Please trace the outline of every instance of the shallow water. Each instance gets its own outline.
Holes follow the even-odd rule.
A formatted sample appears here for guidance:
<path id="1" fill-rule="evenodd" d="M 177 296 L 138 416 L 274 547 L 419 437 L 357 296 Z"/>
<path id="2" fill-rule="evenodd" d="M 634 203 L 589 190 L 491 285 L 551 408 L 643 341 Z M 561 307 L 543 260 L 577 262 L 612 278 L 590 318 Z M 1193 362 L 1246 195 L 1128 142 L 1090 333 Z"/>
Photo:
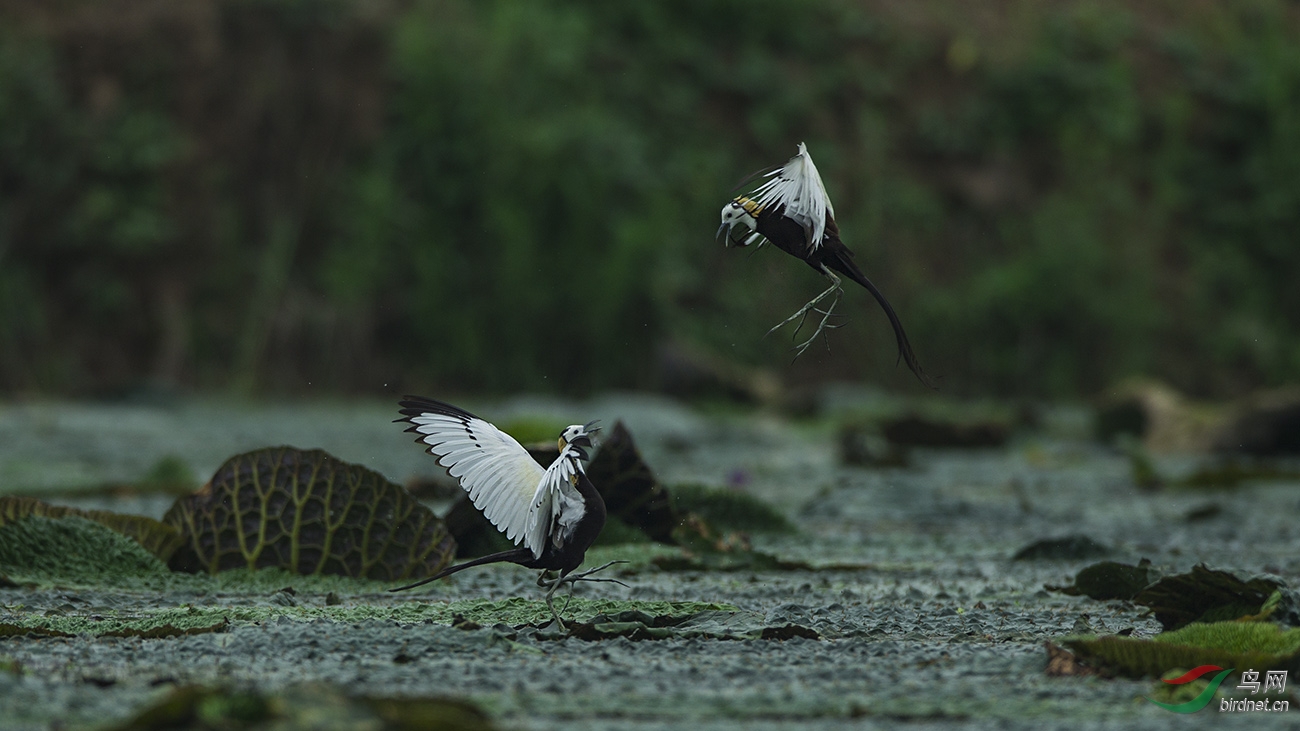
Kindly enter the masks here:
<path id="1" fill-rule="evenodd" d="M 1278 723 L 1289 719 L 1232 716 L 1209 709 L 1193 716 L 1173 715 L 1142 700 L 1152 682 L 1046 677 L 1043 642 L 1074 633 L 1132 630 L 1137 637 L 1154 634 L 1160 627 L 1130 603 L 1097 601 L 1047 592 L 1044 584 L 1065 584 L 1087 561 L 1010 561 L 1015 550 L 1039 538 L 1083 533 L 1114 548 L 1117 561 L 1145 557 L 1170 572 L 1204 561 L 1215 567 L 1271 572 L 1300 584 L 1300 484 L 1260 483 L 1226 491 L 1141 492 L 1133 485 L 1126 460 L 1066 427 L 1019 435 L 1006 450 L 916 452 L 907 470 L 843 467 L 830 425 L 739 413 L 711 417 L 656 397 L 612 395 L 584 405 L 540 398 L 468 407 L 493 420 L 537 414 L 565 422 L 624 419 L 649 462 L 665 483 L 695 482 L 742 489 L 773 503 L 798 525 L 797 536 L 753 536 L 755 548 L 826 569 L 760 572 L 665 572 L 643 567 L 622 576 L 628 588 L 607 584 L 580 586 L 579 597 L 710 602 L 735 605 L 744 621 L 811 627 L 822 640 L 617 639 L 556 641 L 525 630 L 503 635 L 503 628 L 455 629 L 438 621 L 343 620 L 293 610 L 326 605 L 326 590 L 310 580 L 294 581 L 295 595 L 263 590 L 140 592 L 62 585 L 0 589 L 0 612 L 15 616 L 131 614 L 169 607 L 285 607 L 258 620 L 232 621 L 224 631 L 162 639 L 84 637 L 0 639 L 0 657 L 20 661 L 22 674 L 0 672 L 0 725 L 7 728 L 89 726 L 120 718 L 179 683 L 241 682 L 266 690 L 322 680 L 371 695 L 463 695 L 490 711 L 500 728 L 697 728 L 744 729 L 909 727 L 1150 728 Z M 321 448 L 402 481 L 438 469 L 395 423 L 388 403 L 342 403 L 257 407 L 195 402 L 164 408 L 42 403 L 0 407 L 0 493 L 59 491 L 56 502 L 160 516 L 175 498 L 164 496 L 115 497 L 79 488 L 136 479 L 166 454 L 183 457 L 204 478 L 233 453 L 275 444 Z M 341 593 L 341 606 L 380 608 L 475 598 L 540 598 L 532 573 L 511 565 L 466 572 L 419 595 L 388 595 L 368 586 Z M 1215 517 L 1189 523 L 1187 513 L 1210 502 L 1222 508 Z"/>

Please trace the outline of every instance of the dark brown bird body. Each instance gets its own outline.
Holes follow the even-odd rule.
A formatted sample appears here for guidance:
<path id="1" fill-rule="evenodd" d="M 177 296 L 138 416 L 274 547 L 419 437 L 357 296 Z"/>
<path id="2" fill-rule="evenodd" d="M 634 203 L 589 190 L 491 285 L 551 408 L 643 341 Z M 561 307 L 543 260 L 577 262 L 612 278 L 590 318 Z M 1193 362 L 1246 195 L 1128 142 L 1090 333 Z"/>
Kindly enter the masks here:
<path id="1" fill-rule="evenodd" d="M 577 489 L 585 501 L 586 511 L 569 541 L 559 548 L 548 542 L 541 556 L 535 558 L 532 551 L 524 547 L 515 548 L 484 556 L 446 568 L 434 575 L 412 584 L 392 590 L 399 591 L 416 587 L 477 566 L 502 562 L 514 563 L 527 568 L 559 572 L 559 578 L 563 578 L 584 563 L 586 550 L 594 543 L 603 528 L 607 518 L 606 507 L 598 491 L 584 473 L 579 473 Z"/>
<path id="2" fill-rule="evenodd" d="M 824 235 L 819 245 L 814 248 L 804 227 L 784 214 L 784 207 L 762 209 L 756 218 L 756 231 L 778 248 L 803 261 L 820 274 L 824 266 L 848 277 L 869 291 L 881 306 L 888 318 L 895 334 L 900 357 L 920 380 L 927 385 L 933 385 L 923 373 L 898 316 L 886 298 L 855 264 L 853 252 L 841 241 L 839 229 L 832 215 L 826 217 Z"/>

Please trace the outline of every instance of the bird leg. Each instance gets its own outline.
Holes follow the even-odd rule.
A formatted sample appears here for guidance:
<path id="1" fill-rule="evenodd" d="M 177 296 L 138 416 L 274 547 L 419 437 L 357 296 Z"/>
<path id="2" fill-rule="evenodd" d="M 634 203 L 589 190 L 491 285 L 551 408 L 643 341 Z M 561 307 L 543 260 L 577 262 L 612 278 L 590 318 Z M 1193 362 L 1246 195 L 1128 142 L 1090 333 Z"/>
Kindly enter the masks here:
<path id="1" fill-rule="evenodd" d="M 548 590 L 545 595 L 545 602 L 553 617 L 556 624 L 563 633 L 568 631 L 553 604 L 553 595 L 562 582 L 558 578 L 551 581 Z"/>
<path id="2" fill-rule="evenodd" d="M 795 358 L 799 357 L 824 330 L 828 329 L 828 323 L 833 311 L 843 292 L 840 278 L 823 264 L 821 268 L 822 273 L 831 280 L 832 286 L 818 295 L 806 304 L 795 313 L 772 328 L 766 333 L 765 337 L 785 325 L 798 319 L 799 323 L 795 331 L 796 336 L 802 327 L 809 312 L 814 310 L 824 315 L 817 328 L 809 339 L 797 345 Z M 824 311 L 816 309 L 816 305 L 831 294 L 836 295 L 829 307 Z M 834 329 L 835 325 L 830 325 L 829 329 Z"/>
<path id="3" fill-rule="evenodd" d="M 546 603 L 551 612 L 556 623 L 562 632 L 567 630 L 553 604 L 553 594 L 563 584 L 570 584 L 569 601 L 572 597 L 572 589 L 577 581 L 584 581 L 614 583 L 627 587 L 627 585 L 618 579 L 610 578 L 588 578 L 593 574 L 617 564 L 629 562 L 625 560 L 615 560 L 581 573 L 551 579 L 547 577 L 548 571 L 543 570 L 538 579 L 538 586 L 548 588 L 545 598 Z M 565 608 L 566 610 L 569 602 L 566 601 Z"/>

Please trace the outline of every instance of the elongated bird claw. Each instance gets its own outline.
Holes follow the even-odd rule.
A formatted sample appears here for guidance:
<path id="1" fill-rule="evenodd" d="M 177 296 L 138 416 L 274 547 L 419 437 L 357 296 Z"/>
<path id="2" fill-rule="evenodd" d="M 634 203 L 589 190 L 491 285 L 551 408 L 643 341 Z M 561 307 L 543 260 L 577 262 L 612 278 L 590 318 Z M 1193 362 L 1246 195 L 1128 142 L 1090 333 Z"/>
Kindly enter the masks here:
<path id="1" fill-rule="evenodd" d="M 804 325 L 809 313 L 814 312 L 823 315 L 816 329 L 808 339 L 795 345 L 795 359 L 802 355 L 815 340 L 827 330 L 839 328 L 841 324 L 829 324 L 830 320 L 843 292 L 840 279 L 823 265 L 822 272 L 832 281 L 832 286 L 818 295 L 793 314 L 769 330 L 764 337 L 797 319 L 799 323 L 794 330 L 793 337 L 797 338 L 798 334 Z M 834 294 L 834 298 L 829 306 L 824 310 L 819 309 L 815 306 L 828 296 Z M 829 350 L 829 339 L 827 345 Z"/>
<path id="2" fill-rule="evenodd" d="M 538 579 L 538 586 L 548 587 L 545 599 L 548 608 L 561 631 L 568 631 L 553 604 L 553 595 L 560 586 L 566 583 L 570 585 L 570 591 L 563 609 L 566 610 L 573 596 L 572 591 L 574 585 L 579 581 L 614 583 L 627 587 L 626 583 L 614 578 L 588 578 L 593 574 L 618 564 L 629 563 L 625 560 L 614 560 L 595 568 L 580 573 L 552 579 L 546 578 L 549 571 L 543 570 Z"/>

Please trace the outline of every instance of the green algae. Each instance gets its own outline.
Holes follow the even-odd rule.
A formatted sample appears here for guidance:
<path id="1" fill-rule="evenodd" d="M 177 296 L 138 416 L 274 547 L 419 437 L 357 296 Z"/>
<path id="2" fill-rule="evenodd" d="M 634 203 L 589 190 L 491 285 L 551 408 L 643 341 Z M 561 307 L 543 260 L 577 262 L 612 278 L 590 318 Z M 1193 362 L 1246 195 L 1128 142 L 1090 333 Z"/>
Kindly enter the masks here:
<path id="1" fill-rule="evenodd" d="M 20 496 L 1 496 L 0 501 L 0 526 L 22 521 L 34 517 L 54 519 L 58 518 L 77 517 L 94 522 L 131 538 L 163 561 L 167 561 L 184 540 L 178 530 L 159 521 L 146 517 L 101 510 L 82 510 L 74 507 L 54 505 L 32 497 Z"/>
<path id="2" fill-rule="evenodd" d="M 1214 623 L 1193 623 L 1177 630 L 1162 633 L 1154 637 L 1152 641 L 1224 650 L 1237 653 L 1256 652 L 1284 655 L 1290 655 L 1300 652 L 1300 629 L 1284 630 L 1273 623 L 1249 622 L 1218 622 Z"/>
<path id="3" fill-rule="evenodd" d="M 1173 670 L 1185 670 L 1207 664 L 1240 668 L 1300 670 L 1300 629 L 1284 630 L 1276 625 L 1263 622 L 1217 622 L 1213 623 L 1193 623 L 1179 630 L 1163 633 L 1151 639 L 1143 639 L 1120 636 L 1082 636 L 1063 639 L 1062 643 L 1091 664 L 1116 674 L 1131 677 L 1159 677 Z"/>
<path id="4" fill-rule="evenodd" d="M 212 575 L 175 572 L 135 541 L 100 524 L 80 517 L 48 518 L 34 516 L 0 526 L 0 573 L 13 583 L 32 586 L 95 587 L 110 588 L 121 591 L 210 593 L 215 592 L 270 593 L 291 585 L 298 591 L 324 594 L 330 592 L 342 594 L 379 593 L 391 587 L 393 582 L 359 579 L 335 575 L 306 576 L 279 569 L 239 569 Z"/>
<path id="5" fill-rule="evenodd" d="M 811 628 L 794 624 L 768 625 L 758 613 L 735 610 L 708 609 L 686 615 L 654 614 L 637 609 L 611 614 L 598 614 L 588 622 L 570 622 L 568 632 L 563 635 L 593 641 L 622 637 L 636 641 L 674 638 L 724 640 L 787 640 L 797 637 L 805 639 L 820 639 L 821 635 Z"/>
<path id="6" fill-rule="evenodd" d="M 117 591 L 163 593 L 268 595 L 290 586 L 298 594 L 351 596 L 384 594 L 398 583 L 333 575 L 304 575 L 277 568 L 235 569 L 211 575 L 174 572 L 134 540 L 92 521 L 77 517 L 58 518 L 31 517 L 0 526 L 0 575 L 19 585 L 73 588 L 111 588 Z M 595 547 L 588 552 L 587 564 L 593 566 L 616 560 L 628 562 L 619 568 L 623 573 L 650 569 L 657 558 L 681 555 L 680 548 L 647 542 Z"/>
<path id="7" fill-rule="evenodd" d="M 263 623 L 278 618 L 300 621 L 326 620 L 343 623 L 390 622 L 406 625 L 416 624 L 541 626 L 552 620 L 550 611 L 541 599 L 510 598 L 504 600 L 410 601 L 389 605 L 366 603 L 327 605 L 242 604 L 225 606 L 185 605 L 155 609 L 87 614 L 38 615 L 21 613 L 8 617 L 8 625 L 36 634 L 111 636 L 166 636 L 223 630 L 228 626 Z M 620 616 L 630 612 L 651 617 L 664 624 L 679 623 L 705 612 L 734 612 L 738 609 L 730 604 L 703 602 L 627 601 L 575 597 L 557 603 L 567 617 L 589 620 L 601 617 Z"/>

